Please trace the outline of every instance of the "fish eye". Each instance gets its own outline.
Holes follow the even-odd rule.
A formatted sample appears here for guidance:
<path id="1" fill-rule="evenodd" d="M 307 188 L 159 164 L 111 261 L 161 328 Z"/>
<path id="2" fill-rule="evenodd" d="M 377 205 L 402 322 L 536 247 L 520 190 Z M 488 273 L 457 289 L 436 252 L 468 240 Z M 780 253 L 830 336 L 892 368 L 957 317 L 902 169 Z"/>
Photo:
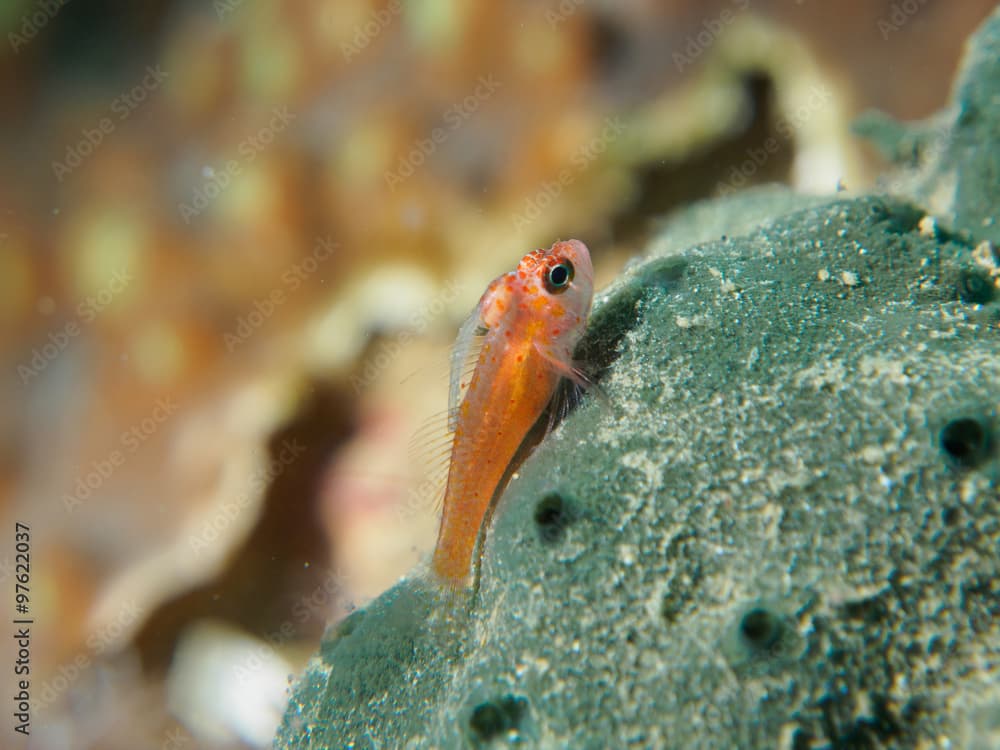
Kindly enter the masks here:
<path id="1" fill-rule="evenodd" d="M 551 267 L 547 272 L 544 279 L 546 290 L 551 293 L 560 293 L 565 291 L 573 279 L 574 273 L 574 268 L 571 262 L 567 260 L 564 260 L 559 263 Z"/>

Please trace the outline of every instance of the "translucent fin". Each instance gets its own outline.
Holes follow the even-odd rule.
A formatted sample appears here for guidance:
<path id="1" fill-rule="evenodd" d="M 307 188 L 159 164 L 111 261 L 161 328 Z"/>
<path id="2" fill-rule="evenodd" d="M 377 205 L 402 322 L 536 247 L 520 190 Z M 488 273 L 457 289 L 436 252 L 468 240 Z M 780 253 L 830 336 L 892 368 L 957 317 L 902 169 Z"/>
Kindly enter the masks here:
<path id="1" fill-rule="evenodd" d="M 535 347 L 536 352 L 555 370 L 563 377 L 571 381 L 583 390 L 588 391 L 592 389 L 600 391 L 597 383 L 588 376 L 584 370 L 579 367 L 577 363 L 568 363 L 551 355 L 544 347 L 540 346 L 536 342 Z"/>
<path id="2" fill-rule="evenodd" d="M 547 408 L 547 425 L 546 434 L 551 431 L 579 405 L 586 393 L 595 396 L 601 403 L 602 408 L 612 410 L 612 403 L 607 395 L 600 385 L 584 374 L 578 368 L 574 368 L 587 385 L 580 385 L 579 380 L 563 378 L 558 385 Z"/>
<path id="3" fill-rule="evenodd" d="M 442 359 L 439 361 L 435 361 L 431 363 L 426 363 L 410 371 L 397 382 L 401 385 L 406 384 L 416 377 L 432 378 L 436 380 L 442 380 L 448 377 L 449 371 L 449 361 Z"/>
<path id="4" fill-rule="evenodd" d="M 459 407 L 466 391 L 470 377 L 478 360 L 486 328 L 483 324 L 480 314 L 481 310 L 479 304 L 473 311 L 460 328 L 451 355 L 451 362 L 449 396 L 449 431 L 454 431 Z"/>
<path id="5" fill-rule="evenodd" d="M 563 378 L 558 384 L 547 409 L 547 421 L 546 434 L 555 429 L 571 411 L 579 405 L 584 393 L 584 389 L 573 381 Z"/>
<path id="6" fill-rule="evenodd" d="M 611 401 L 598 383 L 594 380 L 576 363 L 570 364 L 552 356 L 542 347 L 536 345 L 536 351 L 563 377 L 556 389 L 548 407 L 548 432 L 552 429 L 579 404 L 584 393 L 592 393 L 600 400 L 605 408 L 611 408 Z"/>
<path id="7" fill-rule="evenodd" d="M 418 448 L 429 443 L 433 445 L 439 444 L 449 437 L 451 432 L 449 426 L 455 419 L 451 410 L 434 414 L 423 421 L 409 440 L 411 449 Z"/>
<path id="8" fill-rule="evenodd" d="M 408 452 L 411 465 L 421 478 L 418 487 L 419 496 L 413 500 L 423 505 L 433 503 L 436 510 L 440 510 L 444 497 L 453 445 L 453 438 L 460 406 L 479 356 L 486 330 L 481 319 L 481 304 L 477 306 L 461 326 L 451 352 L 449 382 L 449 409 L 429 419 L 413 434 Z"/>
<path id="9" fill-rule="evenodd" d="M 411 488 L 409 503 L 412 507 L 424 507 L 433 506 L 436 511 L 440 511 L 446 485 L 452 449 L 453 432 L 450 426 L 455 419 L 451 411 L 445 411 L 427 419 L 413 435 L 408 444 L 408 458 L 412 472 L 419 480 L 415 487 Z"/>

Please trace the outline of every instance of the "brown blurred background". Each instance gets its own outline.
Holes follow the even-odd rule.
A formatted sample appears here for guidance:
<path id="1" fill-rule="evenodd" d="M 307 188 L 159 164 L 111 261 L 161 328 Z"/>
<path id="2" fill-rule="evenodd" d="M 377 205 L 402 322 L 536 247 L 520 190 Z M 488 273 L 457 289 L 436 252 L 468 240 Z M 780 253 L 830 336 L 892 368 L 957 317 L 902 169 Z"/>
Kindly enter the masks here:
<path id="1" fill-rule="evenodd" d="M 290 676 L 302 667 L 326 626 L 381 592 L 425 557 L 436 534 L 434 483 L 419 457 L 441 440 L 425 429 L 446 407 L 448 346 L 488 281 L 532 248 L 573 235 L 591 245 L 600 284 L 608 282 L 668 212 L 686 203 L 771 181 L 809 191 L 864 190 L 883 165 L 847 131 L 852 117 L 874 106 L 904 120 L 927 117 L 944 103 L 965 40 L 994 2 L 729 1 L 257 0 L 125 3 L 13 0 L 0 6 L 0 136 L 0 358 L 5 376 L 0 394 L 0 574 L 13 607 L 15 521 L 31 527 L 32 744 L 4 725 L 1 746 L 48 748 L 236 748 L 268 746 Z M 5 637 L 0 658 L 13 665 L 16 652 Z"/>

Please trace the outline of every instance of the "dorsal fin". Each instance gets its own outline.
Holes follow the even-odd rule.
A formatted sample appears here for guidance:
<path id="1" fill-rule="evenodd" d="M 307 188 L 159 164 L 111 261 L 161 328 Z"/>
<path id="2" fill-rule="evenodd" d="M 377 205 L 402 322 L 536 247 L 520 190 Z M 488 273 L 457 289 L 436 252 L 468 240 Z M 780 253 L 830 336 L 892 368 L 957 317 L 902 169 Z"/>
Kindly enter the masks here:
<path id="1" fill-rule="evenodd" d="M 416 486 L 410 489 L 408 505 L 415 507 L 433 505 L 437 511 L 443 498 L 451 459 L 453 435 L 450 426 L 455 417 L 449 412 L 441 412 L 428 418 L 410 439 L 407 452 L 411 471 L 421 479 Z"/>
<path id="2" fill-rule="evenodd" d="M 481 317 L 481 306 L 478 304 L 460 328 L 452 350 L 451 357 L 448 412 L 449 416 L 449 432 L 454 430 L 460 405 L 468 386 L 468 383 L 479 357 L 484 335 L 488 329 L 483 324 Z"/>

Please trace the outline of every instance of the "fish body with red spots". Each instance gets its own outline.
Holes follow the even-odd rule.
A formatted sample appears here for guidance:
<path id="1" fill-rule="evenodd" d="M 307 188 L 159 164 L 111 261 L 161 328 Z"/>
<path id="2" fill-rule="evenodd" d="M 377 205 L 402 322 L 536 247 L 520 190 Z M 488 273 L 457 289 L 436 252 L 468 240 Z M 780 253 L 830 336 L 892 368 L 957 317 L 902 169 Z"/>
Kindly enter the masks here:
<path id="1" fill-rule="evenodd" d="M 528 432 L 549 403 L 562 376 L 582 383 L 582 375 L 573 367 L 572 353 L 586 326 L 593 297 L 593 270 L 587 246 L 577 240 L 555 242 L 549 249 L 537 249 L 523 257 L 516 269 L 493 280 L 460 333 L 452 366 L 452 428 L 450 461 L 440 528 L 431 568 L 438 578 L 456 587 L 468 579 L 477 538 L 498 485 Z M 481 347 L 463 396 L 459 399 L 463 352 L 468 351 L 474 336 L 481 336 Z"/>

